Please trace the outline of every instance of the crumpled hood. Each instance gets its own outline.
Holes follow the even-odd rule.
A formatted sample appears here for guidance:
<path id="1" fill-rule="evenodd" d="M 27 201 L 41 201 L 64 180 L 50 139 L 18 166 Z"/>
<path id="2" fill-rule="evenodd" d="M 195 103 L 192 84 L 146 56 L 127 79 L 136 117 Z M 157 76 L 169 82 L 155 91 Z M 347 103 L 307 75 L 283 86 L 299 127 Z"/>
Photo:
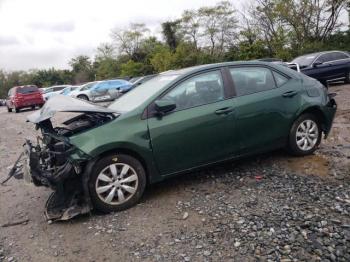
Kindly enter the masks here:
<path id="1" fill-rule="evenodd" d="M 114 110 L 93 104 L 79 99 L 73 98 L 69 96 L 59 95 L 55 95 L 48 100 L 41 109 L 28 116 L 27 119 L 28 121 L 36 124 L 53 117 L 57 112 L 80 112 L 85 113 L 89 112 L 104 113 L 117 113 Z"/>

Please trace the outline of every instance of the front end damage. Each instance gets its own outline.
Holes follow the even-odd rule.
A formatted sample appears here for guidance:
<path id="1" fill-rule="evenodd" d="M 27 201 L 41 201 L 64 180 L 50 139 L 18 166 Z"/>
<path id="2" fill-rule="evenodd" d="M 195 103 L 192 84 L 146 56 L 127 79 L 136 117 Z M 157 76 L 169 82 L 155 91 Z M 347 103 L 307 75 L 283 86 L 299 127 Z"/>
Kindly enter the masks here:
<path id="1" fill-rule="evenodd" d="M 54 191 L 47 201 L 45 215 L 48 220 L 67 220 L 78 215 L 89 213 L 92 208 L 87 185 L 91 164 L 94 160 L 69 142 L 70 136 L 76 135 L 109 122 L 118 116 L 109 109 L 96 106 L 89 103 L 71 98 L 58 96 L 51 98 L 41 110 L 28 117 L 29 121 L 35 123 L 36 128 L 40 130 L 41 135 L 37 137 L 37 141 L 26 140 L 24 146 L 24 150 L 10 172 L 7 180 L 13 176 L 18 179 L 23 178 L 28 182 L 38 186 L 49 187 Z M 65 122 L 60 127 L 53 127 L 52 123 L 50 119 L 56 112 L 75 112 L 80 114 Z M 63 102 L 66 106 L 61 106 Z M 78 106 L 83 103 L 83 107 Z"/>

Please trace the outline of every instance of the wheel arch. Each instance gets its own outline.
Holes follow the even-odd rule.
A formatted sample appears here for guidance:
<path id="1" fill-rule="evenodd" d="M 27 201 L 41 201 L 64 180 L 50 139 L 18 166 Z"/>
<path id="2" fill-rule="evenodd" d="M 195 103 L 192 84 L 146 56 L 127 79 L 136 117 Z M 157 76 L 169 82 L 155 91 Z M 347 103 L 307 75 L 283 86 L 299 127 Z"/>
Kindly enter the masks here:
<path id="1" fill-rule="evenodd" d="M 106 156 L 113 154 L 125 154 L 133 157 L 139 161 L 143 167 L 145 171 L 146 175 L 146 180 L 147 184 L 149 184 L 151 180 L 150 175 L 150 171 L 146 161 L 137 151 L 127 148 L 118 147 L 116 148 L 110 149 L 100 153 L 100 154 L 95 157 L 95 159 L 94 163 L 98 162 L 100 159 Z"/>
<path id="2" fill-rule="evenodd" d="M 301 111 L 294 120 L 294 121 L 302 115 L 305 114 L 311 114 L 315 116 L 319 122 L 320 125 L 323 132 L 325 131 L 326 117 L 321 109 L 317 106 L 311 106 Z"/>

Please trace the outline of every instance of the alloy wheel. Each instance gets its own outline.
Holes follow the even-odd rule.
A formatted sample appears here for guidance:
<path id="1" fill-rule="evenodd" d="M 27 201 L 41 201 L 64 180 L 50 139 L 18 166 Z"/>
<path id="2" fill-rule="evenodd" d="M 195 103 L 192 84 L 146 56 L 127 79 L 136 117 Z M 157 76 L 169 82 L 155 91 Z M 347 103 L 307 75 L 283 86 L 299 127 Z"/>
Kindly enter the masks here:
<path id="1" fill-rule="evenodd" d="M 95 189 L 97 194 L 101 201 L 109 205 L 119 205 L 124 203 L 130 199 L 136 192 L 139 184 L 138 176 L 136 172 L 132 167 L 127 164 L 123 163 L 115 163 L 108 166 L 101 171 L 97 177 L 95 185 Z"/>
<path id="2" fill-rule="evenodd" d="M 307 119 L 302 122 L 299 125 L 297 129 L 296 136 L 296 143 L 300 150 L 306 151 L 310 150 L 316 146 L 319 134 L 319 132 L 318 127 L 316 122 L 310 119 Z"/>

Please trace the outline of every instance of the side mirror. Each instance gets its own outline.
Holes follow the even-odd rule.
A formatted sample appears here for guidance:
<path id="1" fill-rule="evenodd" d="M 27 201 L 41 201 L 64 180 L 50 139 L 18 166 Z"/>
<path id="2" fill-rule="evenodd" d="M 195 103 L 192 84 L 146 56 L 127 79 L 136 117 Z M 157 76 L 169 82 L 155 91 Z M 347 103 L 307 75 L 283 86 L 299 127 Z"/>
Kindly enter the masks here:
<path id="1" fill-rule="evenodd" d="M 319 61 L 317 61 L 313 63 L 313 67 L 316 67 L 323 64 L 323 62 Z"/>
<path id="2" fill-rule="evenodd" d="M 174 103 L 173 101 L 166 99 L 155 100 L 155 107 L 156 111 L 162 115 L 164 115 L 169 112 L 175 109 L 176 107 L 175 101 Z"/>

